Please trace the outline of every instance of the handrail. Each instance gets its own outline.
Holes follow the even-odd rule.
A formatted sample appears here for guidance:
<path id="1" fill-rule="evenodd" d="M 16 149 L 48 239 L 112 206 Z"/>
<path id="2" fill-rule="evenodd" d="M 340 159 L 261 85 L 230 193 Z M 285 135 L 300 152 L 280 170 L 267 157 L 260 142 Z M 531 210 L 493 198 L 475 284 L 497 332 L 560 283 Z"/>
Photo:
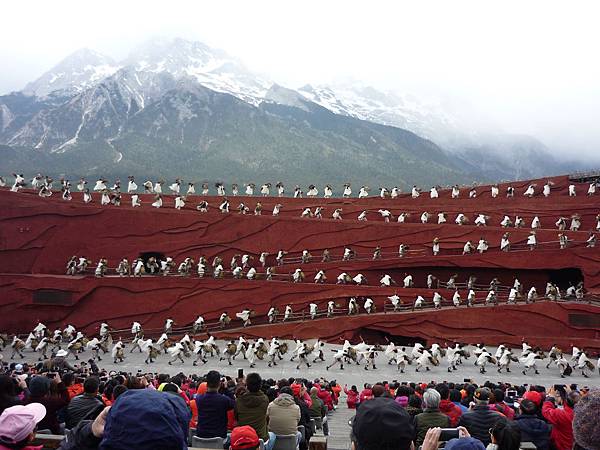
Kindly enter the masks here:
<path id="1" fill-rule="evenodd" d="M 281 324 L 283 322 L 296 322 L 312 320 L 310 312 L 305 309 L 291 314 L 287 320 L 282 320 L 285 313 L 278 312 L 275 322 L 271 323 L 266 316 L 266 313 L 260 316 L 250 316 L 251 325 L 244 327 L 241 319 L 233 318 L 229 324 L 223 328 L 218 321 L 206 322 L 200 333 L 209 333 L 234 330 L 257 326 Z M 332 314 L 328 316 L 326 308 L 318 310 L 315 319 L 327 318 L 348 317 L 382 314 L 409 313 L 427 310 L 436 310 L 432 301 L 425 301 L 423 307 L 415 309 L 412 304 L 401 304 L 396 310 L 387 300 L 381 313 L 377 311 L 370 314 L 365 312 L 349 315 L 347 308 L 335 308 Z M 517 302 L 513 303 L 505 302 L 494 304 L 486 304 L 484 298 L 480 297 L 475 300 L 470 307 L 466 305 L 464 299 L 459 307 L 453 306 L 451 301 L 443 299 L 441 309 L 446 309 L 488 307 L 494 307 L 504 305 L 511 305 L 515 306 L 528 304 L 528 302 Z M 546 297 L 538 297 L 534 303 L 543 302 L 589 304 L 600 307 L 600 297 L 592 295 L 577 301 L 573 300 L 552 300 Z M 172 334 L 190 334 L 193 330 L 193 326 L 188 325 L 181 327 L 173 327 Z M 145 336 L 160 336 L 165 329 L 153 328 L 143 330 Z M 131 335 L 131 328 L 110 330 L 112 334 L 124 334 Z M 134 338 L 118 338 L 126 343 Z M 359 312 L 364 310 L 363 305 L 358 305 Z"/>

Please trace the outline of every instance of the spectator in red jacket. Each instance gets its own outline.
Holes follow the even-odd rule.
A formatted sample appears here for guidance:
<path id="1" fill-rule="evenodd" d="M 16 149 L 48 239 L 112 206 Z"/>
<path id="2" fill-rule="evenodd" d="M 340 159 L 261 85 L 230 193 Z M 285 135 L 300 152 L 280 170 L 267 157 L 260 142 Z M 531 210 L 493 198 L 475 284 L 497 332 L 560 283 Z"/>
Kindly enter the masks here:
<path id="1" fill-rule="evenodd" d="M 553 427 L 551 433 L 551 440 L 557 450 L 571 450 L 573 446 L 573 420 L 574 414 L 573 409 L 575 405 L 579 400 L 579 393 L 568 390 L 566 397 L 563 401 L 560 395 L 557 395 L 553 387 L 549 391 L 545 401 L 542 407 L 542 413 L 544 417 Z M 556 406 L 562 404 L 562 409 Z"/>
<path id="2" fill-rule="evenodd" d="M 443 384 L 436 384 L 435 389 L 440 393 L 441 399 L 439 404 L 439 408 L 440 412 L 450 418 L 450 427 L 456 427 L 459 421 L 462 414 L 462 409 L 449 400 L 450 390 L 447 384 L 441 383 Z"/>
<path id="3" fill-rule="evenodd" d="M 365 383 L 364 387 L 359 396 L 359 402 L 362 403 L 366 400 L 373 399 L 372 388 L 371 384 Z"/>
<path id="4" fill-rule="evenodd" d="M 347 398 L 347 405 L 349 409 L 356 409 L 358 401 L 359 395 L 359 394 L 355 385 L 352 385 L 352 386 L 349 391 L 346 384 L 344 387 L 344 393 L 346 394 Z"/>
<path id="5" fill-rule="evenodd" d="M 490 409 L 501 413 L 506 416 L 506 418 L 510 420 L 514 420 L 515 412 L 509 405 L 504 402 L 504 392 L 500 389 L 495 389 L 493 392 L 493 402 L 490 402 L 489 407 Z"/>
<path id="6" fill-rule="evenodd" d="M 323 389 L 318 385 L 317 384 L 318 390 L 319 388 L 317 395 L 323 402 L 329 411 L 331 411 L 334 409 L 333 398 L 328 390 Z"/>

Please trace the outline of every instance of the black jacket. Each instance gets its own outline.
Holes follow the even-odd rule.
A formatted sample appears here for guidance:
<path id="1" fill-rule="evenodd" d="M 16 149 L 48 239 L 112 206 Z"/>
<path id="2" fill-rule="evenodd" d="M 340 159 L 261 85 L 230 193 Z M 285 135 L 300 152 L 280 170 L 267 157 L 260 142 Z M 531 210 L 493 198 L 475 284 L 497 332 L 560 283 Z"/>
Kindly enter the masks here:
<path id="1" fill-rule="evenodd" d="M 493 427 L 499 421 L 505 422 L 507 418 L 498 412 L 489 409 L 488 404 L 484 405 L 476 405 L 469 411 L 463 414 L 460 419 L 458 425 L 466 427 L 472 437 L 481 440 L 486 447 L 491 442 L 491 438 L 489 434 L 489 429 Z"/>
<path id="2" fill-rule="evenodd" d="M 71 400 L 66 410 L 66 415 L 65 426 L 67 429 L 71 429 L 78 425 L 83 419 L 90 420 L 95 419 L 104 408 L 104 404 L 97 396 L 84 393 L 76 396 Z"/>
<path id="3" fill-rule="evenodd" d="M 521 442 L 532 442 L 537 448 L 537 450 L 548 450 L 550 445 L 550 435 L 552 427 L 551 425 L 540 419 L 535 415 L 529 415 L 523 414 L 515 418 L 515 422 L 521 431 Z"/>
<path id="4" fill-rule="evenodd" d="M 76 427 L 67 433 L 58 450 L 97 450 L 102 439 L 100 438 L 96 438 L 92 433 L 91 429 L 92 421 L 84 420 L 79 423 Z"/>

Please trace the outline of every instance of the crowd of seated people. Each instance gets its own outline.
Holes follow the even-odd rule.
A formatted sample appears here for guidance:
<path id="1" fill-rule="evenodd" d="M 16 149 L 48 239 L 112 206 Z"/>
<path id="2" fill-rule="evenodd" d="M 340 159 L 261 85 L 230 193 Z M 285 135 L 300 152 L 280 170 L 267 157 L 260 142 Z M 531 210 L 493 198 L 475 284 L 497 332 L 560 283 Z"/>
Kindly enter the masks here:
<path id="1" fill-rule="evenodd" d="M 197 437 L 202 439 L 221 438 L 224 448 L 272 448 L 280 435 L 296 440 L 299 449 L 306 449 L 315 431 L 315 421 L 324 435 L 328 434 L 327 420 L 336 408 L 341 394 L 345 393 L 347 407 L 357 411 L 352 423 L 351 439 L 356 450 L 383 449 L 437 449 L 440 441 L 445 441 L 448 449 L 518 450 L 525 441 L 542 450 L 600 449 L 600 389 L 573 385 L 533 386 L 504 383 L 414 383 L 385 381 L 364 385 L 362 391 L 321 378 L 312 380 L 297 378 L 264 380 L 257 372 L 230 378 L 213 370 L 203 375 L 132 374 L 85 367 L 60 373 L 44 372 L 28 365 L 11 364 L 0 377 L 0 449 L 34 449 L 38 431 L 66 435 L 60 444 L 62 449 L 185 449 Z"/>

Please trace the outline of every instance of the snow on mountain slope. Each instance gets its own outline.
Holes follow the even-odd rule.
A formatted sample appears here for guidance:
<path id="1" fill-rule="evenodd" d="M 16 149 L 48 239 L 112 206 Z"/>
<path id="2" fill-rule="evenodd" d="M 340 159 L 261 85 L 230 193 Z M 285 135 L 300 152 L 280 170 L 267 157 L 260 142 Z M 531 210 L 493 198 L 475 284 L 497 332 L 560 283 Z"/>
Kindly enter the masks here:
<path id="1" fill-rule="evenodd" d="M 68 56 L 50 70 L 34 81 L 27 84 L 23 90 L 24 94 L 35 95 L 43 98 L 54 91 L 65 90 L 71 92 L 80 92 L 87 88 L 92 86 L 103 79 L 115 73 L 121 67 L 109 57 L 85 48 L 77 51 Z"/>
<path id="2" fill-rule="evenodd" d="M 336 113 L 410 130 L 422 136 L 436 141 L 443 135 L 456 132 L 456 124 L 454 118 L 445 112 L 439 104 L 432 102 L 427 104 L 407 95 L 401 96 L 392 92 L 384 92 L 356 83 L 350 84 L 337 84 L 333 86 L 314 86 L 308 85 L 301 87 L 298 91 L 308 99 Z"/>
<path id="3" fill-rule="evenodd" d="M 168 72 L 176 78 L 187 77 L 193 77 L 201 84 L 210 89 L 220 92 L 231 94 L 251 104 L 256 105 L 260 103 L 273 83 L 265 78 L 251 72 L 238 60 L 230 56 L 223 51 L 212 48 L 200 42 L 196 42 L 178 39 L 153 39 L 136 48 L 122 64 L 134 66 L 138 71 L 163 72 Z"/>

